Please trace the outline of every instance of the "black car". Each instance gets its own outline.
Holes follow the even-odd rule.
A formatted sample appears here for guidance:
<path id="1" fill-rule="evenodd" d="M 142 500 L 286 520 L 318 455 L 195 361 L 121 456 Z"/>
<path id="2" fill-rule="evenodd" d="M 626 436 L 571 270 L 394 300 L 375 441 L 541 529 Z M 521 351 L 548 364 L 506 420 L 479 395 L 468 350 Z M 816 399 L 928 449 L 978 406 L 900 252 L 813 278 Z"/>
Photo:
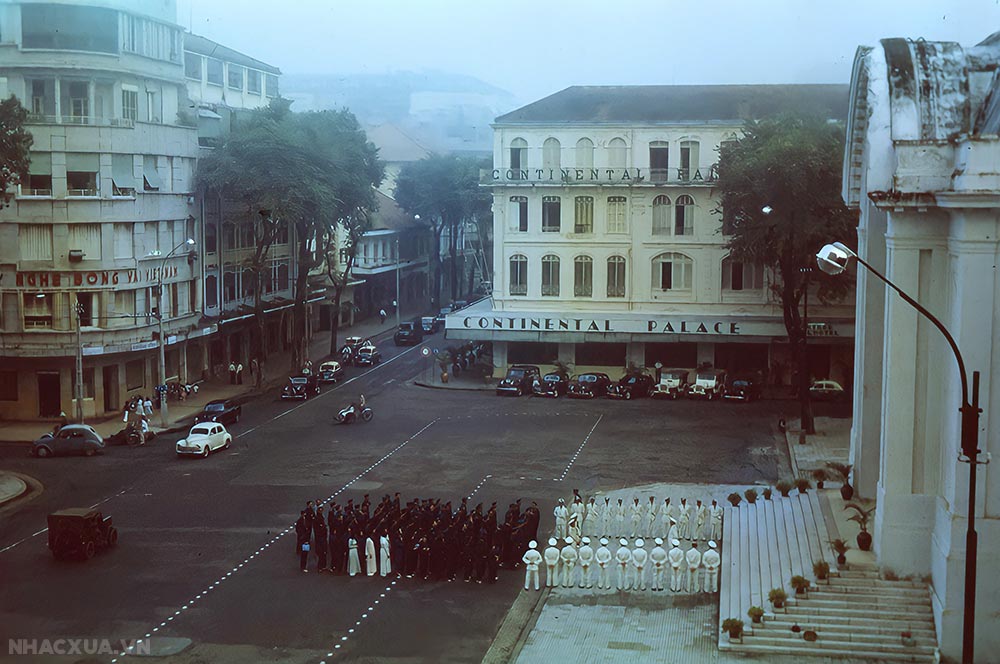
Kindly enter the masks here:
<path id="1" fill-rule="evenodd" d="M 424 334 L 434 334 L 438 332 L 441 325 L 435 317 L 429 316 L 420 318 L 422 330 Z"/>
<path id="2" fill-rule="evenodd" d="M 225 399 L 221 400 L 215 400 L 206 404 L 203 410 L 195 416 L 194 423 L 207 422 L 215 422 L 223 424 L 231 424 L 239 421 L 241 416 L 241 406 L 231 399 Z"/>
<path id="3" fill-rule="evenodd" d="M 653 386 L 653 378 L 645 374 L 631 374 L 622 377 L 619 381 L 610 385 L 607 392 L 607 397 L 613 399 L 621 399 L 628 400 L 650 396 Z"/>
<path id="4" fill-rule="evenodd" d="M 567 396 L 571 398 L 593 398 L 603 396 L 607 393 L 608 388 L 612 381 L 606 373 L 590 373 L 580 374 L 574 377 L 570 382 L 568 387 Z"/>
<path id="5" fill-rule="evenodd" d="M 407 345 L 415 345 L 419 343 L 423 340 L 423 328 L 421 323 L 410 321 L 405 322 L 401 322 L 393 338 L 394 342 L 396 346 Z"/>
<path id="6" fill-rule="evenodd" d="M 728 378 L 725 389 L 724 398 L 744 401 L 748 402 L 761 399 L 761 381 L 759 377 L 751 375 L 735 375 Z"/>
<path id="7" fill-rule="evenodd" d="M 281 400 L 290 399 L 301 399 L 306 400 L 311 397 L 320 393 L 318 378 L 315 374 L 303 374 L 289 377 L 289 382 L 284 386 L 281 396 Z"/>
<path id="8" fill-rule="evenodd" d="M 434 318 L 442 328 L 445 324 L 445 317 L 453 311 L 452 306 L 447 306 L 440 309 L 438 314 Z"/>
<path id="9" fill-rule="evenodd" d="M 535 396 L 551 398 L 557 398 L 567 393 L 569 378 L 566 374 L 558 373 L 548 373 L 533 383 L 532 391 Z"/>
<path id="10" fill-rule="evenodd" d="M 366 345 L 358 349 L 355 355 L 355 364 L 358 366 L 373 366 L 379 364 L 381 361 L 381 354 L 375 345 Z"/>
<path id="11" fill-rule="evenodd" d="M 508 370 L 505 378 L 501 379 L 497 385 L 496 390 L 497 395 L 513 394 L 519 396 L 530 393 L 535 379 L 541 376 L 540 370 L 537 366 L 531 365 L 512 365 Z"/>

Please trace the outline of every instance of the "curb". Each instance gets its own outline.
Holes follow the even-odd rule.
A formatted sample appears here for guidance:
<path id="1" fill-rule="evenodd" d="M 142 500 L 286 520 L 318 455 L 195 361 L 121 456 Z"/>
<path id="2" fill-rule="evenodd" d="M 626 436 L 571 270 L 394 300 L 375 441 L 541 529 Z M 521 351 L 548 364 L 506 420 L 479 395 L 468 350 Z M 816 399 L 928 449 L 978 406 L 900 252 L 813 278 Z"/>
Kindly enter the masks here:
<path id="1" fill-rule="evenodd" d="M 29 500 L 38 495 L 45 489 L 42 483 L 30 476 L 11 471 L 0 471 L 0 474 L 6 475 L 14 478 L 20 486 L 19 492 L 15 495 L 11 495 L 0 499 L 0 514 L 14 508 L 14 504 L 27 496 Z"/>
<path id="2" fill-rule="evenodd" d="M 509 664 L 516 661 L 527 639 L 537 622 L 550 594 L 550 588 L 544 586 L 539 593 L 521 590 L 501 624 L 489 648 L 482 659 L 482 664 Z"/>
<path id="3" fill-rule="evenodd" d="M 12 473 L 3 472 L 0 477 L 4 484 L 9 486 L 5 486 L 2 494 L 0 494 L 0 506 L 17 499 L 26 493 L 28 489 L 27 485 L 24 480 Z"/>
<path id="4" fill-rule="evenodd" d="M 442 385 L 432 384 L 417 380 L 414 380 L 412 384 L 423 388 L 447 391 L 448 390 L 455 391 L 478 392 L 490 392 L 494 391 L 495 387 L 454 387 Z"/>

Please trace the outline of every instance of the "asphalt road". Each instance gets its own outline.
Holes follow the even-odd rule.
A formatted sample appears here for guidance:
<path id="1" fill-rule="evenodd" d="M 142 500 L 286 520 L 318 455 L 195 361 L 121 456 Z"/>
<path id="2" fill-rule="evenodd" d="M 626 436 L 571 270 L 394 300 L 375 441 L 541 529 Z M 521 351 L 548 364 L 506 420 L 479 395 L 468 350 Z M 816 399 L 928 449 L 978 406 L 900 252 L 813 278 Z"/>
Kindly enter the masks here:
<path id="1" fill-rule="evenodd" d="M 172 436 L 142 448 L 114 447 L 98 458 L 32 459 L 23 446 L 0 445 L 0 466 L 38 478 L 45 490 L 0 517 L 0 661 L 10 638 L 76 638 L 137 639 L 146 635 L 188 637 L 194 644 L 171 662 L 480 661 L 523 580 L 518 572 L 504 572 L 495 586 L 304 574 L 299 571 L 290 527 L 307 499 L 379 497 L 399 490 L 404 498 L 437 497 L 455 502 L 468 495 L 472 505 L 497 501 L 500 514 L 515 497 L 540 503 L 543 530 L 552 527 L 551 510 L 557 498 L 654 482 L 745 483 L 772 481 L 788 473 L 784 450 L 775 445 L 774 426 L 785 403 L 625 402 L 498 398 L 489 393 L 430 390 L 407 383 L 428 367 L 418 348 L 397 349 L 383 342 L 384 362 L 373 370 L 350 369 L 345 381 L 304 403 L 281 402 L 275 394 L 245 405 L 232 448 L 205 459 L 175 459 Z M 120 532 L 120 546 L 85 563 L 55 563 L 46 547 L 45 515 L 57 508 L 96 505 L 112 516 Z M 335 410 L 363 391 L 377 413 L 373 422 L 342 426 L 331 423 Z"/>

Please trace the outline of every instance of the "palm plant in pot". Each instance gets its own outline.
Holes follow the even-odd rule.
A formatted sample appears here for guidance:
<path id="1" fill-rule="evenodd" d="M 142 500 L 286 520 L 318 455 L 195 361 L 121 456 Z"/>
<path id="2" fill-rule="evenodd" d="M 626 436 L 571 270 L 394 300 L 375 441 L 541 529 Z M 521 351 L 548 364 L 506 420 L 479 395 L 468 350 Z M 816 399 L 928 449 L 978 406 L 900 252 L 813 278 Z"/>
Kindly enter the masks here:
<path id="1" fill-rule="evenodd" d="M 758 624 L 762 622 L 762 618 L 765 612 L 761 607 L 753 606 L 748 610 L 747 614 L 751 619 L 753 623 Z"/>
<path id="2" fill-rule="evenodd" d="M 805 494 L 812 486 L 811 482 L 806 478 L 800 477 L 795 479 L 794 484 L 796 488 L 800 494 Z"/>
<path id="3" fill-rule="evenodd" d="M 796 594 L 803 594 L 808 590 L 811 584 L 809 580 L 800 575 L 795 575 L 790 579 L 790 584 L 795 590 Z"/>
<path id="4" fill-rule="evenodd" d="M 838 538 L 830 542 L 831 546 L 837 555 L 837 561 L 838 565 L 842 565 L 846 564 L 846 553 L 849 549 L 849 547 L 844 540 Z"/>
<path id="5" fill-rule="evenodd" d="M 729 618 L 724 620 L 721 627 L 722 631 L 728 632 L 731 641 L 739 639 L 742 635 L 744 624 L 742 620 L 733 618 Z"/>
<path id="6" fill-rule="evenodd" d="M 843 500 L 848 501 L 853 497 L 854 489 L 849 482 L 852 465 L 835 462 L 827 462 L 826 466 L 832 473 L 842 481 L 842 485 L 840 490 Z"/>
<path id="7" fill-rule="evenodd" d="M 753 488 L 749 488 L 743 493 L 748 503 L 755 503 L 758 495 L 757 491 Z"/>
<path id="8" fill-rule="evenodd" d="M 813 563 L 813 570 L 817 580 L 826 580 L 829 576 L 830 566 L 828 562 L 821 560 Z"/>
<path id="9" fill-rule="evenodd" d="M 857 537 L 857 543 L 860 550 L 865 551 L 869 551 L 872 543 L 872 537 L 868 530 L 868 525 L 873 514 L 876 508 L 865 509 L 859 505 L 854 503 L 850 503 L 844 507 L 845 511 L 851 509 L 855 510 L 855 514 L 848 519 L 855 522 L 859 525 L 860 531 Z"/>
<path id="10" fill-rule="evenodd" d="M 764 500 L 770 501 L 773 493 L 771 488 L 769 487 L 763 489 L 762 493 Z"/>
<path id="11" fill-rule="evenodd" d="M 727 496 L 727 500 L 731 503 L 733 507 L 737 507 L 741 501 L 741 498 L 739 494 L 734 492 Z"/>
<path id="12" fill-rule="evenodd" d="M 775 487 L 783 497 L 788 497 L 790 491 L 793 487 L 793 485 L 790 481 L 786 479 L 782 479 L 775 483 Z"/>
<path id="13" fill-rule="evenodd" d="M 825 469 L 817 468 L 812 471 L 811 475 L 816 484 L 816 489 L 823 489 L 825 482 L 828 478 L 828 475 Z"/>
<path id="14" fill-rule="evenodd" d="M 768 595 L 768 599 L 776 609 L 783 608 L 788 595 L 783 588 L 774 588 L 769 591 Z"/>

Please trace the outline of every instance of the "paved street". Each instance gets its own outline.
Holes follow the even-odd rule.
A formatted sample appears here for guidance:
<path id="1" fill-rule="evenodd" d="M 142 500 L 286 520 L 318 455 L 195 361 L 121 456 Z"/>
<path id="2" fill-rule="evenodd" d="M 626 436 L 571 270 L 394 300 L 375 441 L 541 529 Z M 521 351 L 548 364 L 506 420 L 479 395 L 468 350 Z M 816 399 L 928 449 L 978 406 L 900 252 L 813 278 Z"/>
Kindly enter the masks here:
<path id="1" fill-rule="evenodd" d="M 775 425 L 784 402 L 736 403 L 503 399 L 486 392 L 452 392 L 420 388 L 407 382 L 427 367 L 417 348 L 396 349 L 383 341 L 384 363 L 373 370 L 350 369 L 346 381 L 304 404 L 281 403 L 276 393 L 245 406 L 232 448 L 204 460 L 175 459 L 171 438 L 165 437 L 145 448 L 111 448 L 99 458 L 32 459 L 24 446 L 0 445 L 0 467 L 38 478 L 43 492 L 0 511 L 0 576 L 4 598 L 0 611 L 0 638 L 141 638 L 146 635 L 191 638 L 192 646 L 169 661 L 415 661 L 480 662 L 518 591 L 522 573 L 504 571 L 497 586 L 300 574 L 289 529 L 307 499 L 359 499 L 368 492 L 376 503 L 385 492 L 456 501 L 470 495 L 470 503 L 497 501 L 501 514 L 512 499 L 538 500 L 548 530 L 554 501 L 578 488 L 583 494 L 657 482 L 748 484 L 788 474 L 784 446 L 775 446 Z M 118 548 L 85 563 L 55 563 L 45 546 L 45 514 L 61 507 L 98 505 L 113 517 L 122 537 Z M 363 391 L 377 413 L 371 424 L 332 425 L 333 410 Z"/>

